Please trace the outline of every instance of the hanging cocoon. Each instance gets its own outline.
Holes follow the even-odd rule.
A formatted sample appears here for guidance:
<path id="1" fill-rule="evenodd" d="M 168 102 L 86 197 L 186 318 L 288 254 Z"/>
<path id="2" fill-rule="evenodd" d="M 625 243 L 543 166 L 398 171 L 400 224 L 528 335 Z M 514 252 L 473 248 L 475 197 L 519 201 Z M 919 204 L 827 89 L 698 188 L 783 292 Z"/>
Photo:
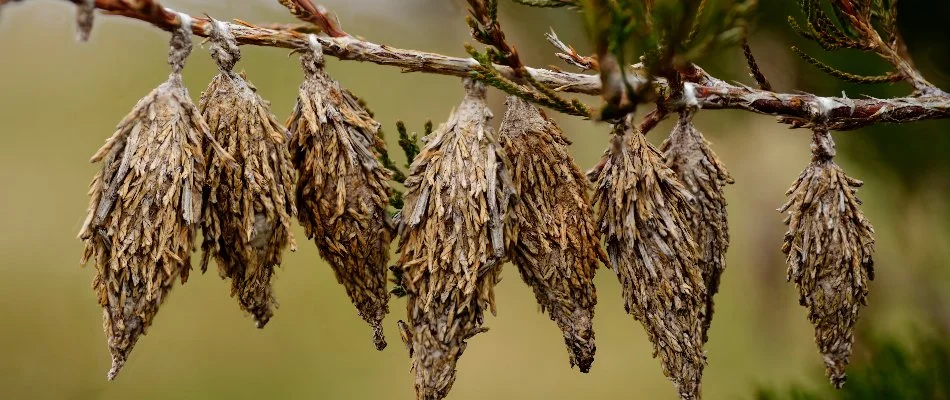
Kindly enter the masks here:
<path id="1" fill-rule="evenodd" d="M 305 78 L 299 89 L 299 96 L 288 126 L 291 135 L 290 150 L 298 175 L 296 195 L 299 212 L 298 217 L 308 237 L 314 240 L 323 258 L 328 261 L 361 316 L 373 328 L 376 349 L 382 350 L 386 345 L 381 322 L 388 312 L 387 265 L 393 228 L 387 210 L 390 193 L 388 182 L 392 174 L 377 160 L 378 151 L 383 145 L 379 137 L 380 126 L 354 96 L 325 73 L 322 49 L 315 37 L 310 36 L 310 47 L 303 52 L 302 59 Z"/>
<path id="2" fill-rule="evenodd" d="M 405 205 L 398 220 L 400 256 L 397 267 L 401 271 L 402 285 L 408 294 L 408 321 L 404 330 L 412 359 L 417 400 L 445 399 L 455 380 L 457 362 L 466 348 L 468 339 L 485 330 L 483 326 L 486 311 L 494 312 L 494 287 L 499 278 L 503 259 L 512 236 L 507 220 L 514 200 L 514 193 L 508 173 L 508 162 L 489 122 L 492 116 L 485 102 L 485 85 L 473 80 L 465 80 L 465 97 L 446 122 L 426 138 L 425 147 L 412 163 L 406 184 Z"/>
<path id="3" fill-rule="evenodd" d="M 232 70 L 241 55 L 235 40 L 224 23 L 212 21 L 210 51 L 220 70 L 202 94 L 198 105 L 216 141 L 226 152 L 220 155 L 210 147 L 205 149 L 207 180 L 207 189 L 203 212 L 202 271 L 206 270 L 212 257 L 217 263 L 220 276 L 231 280 L 231 296 L 236 297 L 241 308 L 252 316 L 258 328 L 263 328 L 271 318 L 278 303 L 273 293 L 272 280 L 276 269 L 281 263 L 284 250 L 289 246 L 294 250 L 295 246 L 290 224 L 296 213 L 294 192 L 295 176 L 288 149 L 286 130 L 269 111 L 269 104 L 260 97 L 253 85 Z"/>

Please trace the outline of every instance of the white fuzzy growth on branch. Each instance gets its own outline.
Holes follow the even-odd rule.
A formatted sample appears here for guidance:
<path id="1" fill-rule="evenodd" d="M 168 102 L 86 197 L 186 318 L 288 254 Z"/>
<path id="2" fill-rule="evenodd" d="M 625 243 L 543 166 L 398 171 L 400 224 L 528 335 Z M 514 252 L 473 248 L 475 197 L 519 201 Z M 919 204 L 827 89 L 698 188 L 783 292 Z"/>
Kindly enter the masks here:
<path id="1" fill-rule="evenodd" d="M 685 82 L 683 85 L 683 90 L 684 100 L 687 107 L 694 108 L 702 108 L 696 96 L 696 85 L 691 82 Z"/>
<path id="2" fill-rule="evenodd" d="M 176 12 L 178 15 L 181 22 L 181 26 L 185 31 L 191 30 L 193 19 L 189 14 L 181 12 Z M 226 26 L 219 25 L 219 27 L 222 31 L 226 31 Z M 216 23 L 221 23 L 220 21 L 216 21 Z"/>
<path id="3" fill-rule="evenodd" d="M 816 101 L 818 108 L 817 113 L 819 116 L 819 118 L 828 118 L 830 113 L 835 107 L 837 103 L 836 101 L 830 98 L 824 97 L 817 97 Z"/>

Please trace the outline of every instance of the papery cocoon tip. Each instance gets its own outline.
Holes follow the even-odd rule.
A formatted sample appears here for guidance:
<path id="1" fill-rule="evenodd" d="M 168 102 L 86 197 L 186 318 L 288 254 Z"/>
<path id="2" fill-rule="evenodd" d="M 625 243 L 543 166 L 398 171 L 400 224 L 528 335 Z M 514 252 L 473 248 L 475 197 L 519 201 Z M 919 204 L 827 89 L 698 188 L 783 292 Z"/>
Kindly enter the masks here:
<path id="1" fill-rule="evenodd" d="M 412 164 L 406 184 L 405 205 L 398 220 L 400 257 L 398 264 L 408 296 L 408 324 L 404 335 L 410 338 L 417 400 L 435 400 L 445 398 L 454 383 L 457 363 L 471 337 L 485 330 L 482 326 L 486 309 L 494 312 L 494 286 L 499 279 L 502 260 L 512 236 L 506 221 L 514 198 L 504 153 L 488 123 L 493 116 L 485 104 L 485 85 L 466 79 L 466 96 L 447 121 L 428 137 L 424 148 Z"/>
<path id="2" fill-rule="evenodd" d="M 727 170 L 710 147 L 709 143 L 692 123 L 692 114 L 684 113 L 660 149 L 664 154 L 667 164 L 694 198 L 693 206 L 688 214 L 692 235 L 698 251 L 697 261 L 702 272 L 707 291 L 707 296 L 703 319 L 703 342 L 708 341 L 708 332 L 713 314 L 713 297 L 718 291 L 721 276 L 726 266 L 726 255 L 729 245 L 728 223 L 724 190 L 725 186 L 734 182 Z"/>
<path id="3" fill-rule="evenodd" d="M 706 290 L 697 260 L 696 246 L 691 236 L 689 221 L 693 197 L 677 179 L 673 171 L 665 165 L 662 156 L 631 123 L 629 119 L 617 125 L 611 139 L 611 146 L 600 165 L 589 174 L 596 183 L 594 202 L 598 207 L 600 229 L 606 243 L 608 258 L 621 283 L 627 311 L 643 324 L 654 347 L 654 355 L 660 357 L 664 373 L 675 385 L 682 399 L 699 399 L 701 378 L 705 363 L 702 338 L 702 318 L 706 303 Z"/>
<path id="4" fill-rule="evenodd" d="M 788 226 L 782 249 L 787 256 L 787 279 L 794 282 L 799 290 L 800 304 L 808 308 L 808 316 L 815 329 L 815 339 L 824 360 L 828 377 L 834 386 L 840 388 L 846 380 L 845 369 L 851 356 L 854 339 L 854 329 L 861 306 L 867 305 L 868 286 L 874 275 L 872 255 L 874 245 L 873 228 L 860 209 L 860 200 L 854 195 L 862 182 L 849 177 L 833 162 L 834 146 L 830 133 L 824 128 L 818 127 L 813 136 L 813 160 L 787 192 L 789 199 L 778 211 L 788 214 L 785 221 Z"/>
<path id="5" fill-rule="evenodd" d="M 272 114 L 268 105 L 245 78 L 231 71 L 241 54 L 233 37 L 220 23 L 213 21 L 211 53 L 221 68 L 199 100 L 199 107 L 220 149 L 206 147 L 208 182 L 202 224 L 204 240 L 202 246 L 203 251 L 202 270 L 206 270 L 211 257 L 216 260 L 221 277 L 231 279 L 231 295 L 237 297 L 240 307 L 253 316 L 257 327 L 262 328 L 271 318 L 278 304 L 274 295 L 271 280 L 287 246 L 295 248 L 291 222 L 296 213 L 294 194 L 294 172 L 287 146 L 287 131 Z"/>
<path id="6" fill-rule="evenodd" d="M 292 136 L 290 150 L 299 175 L 297 190 L 298 217 L 308 236 L 316 242 L 322 257 L 328 261 L 362 318 L 373 327 L 375 346 L 381 351 L 386 345 L 381 323 L 388 311 L 387 266 L 393 229 L 388 213 L 390 172 L 377 160 L 377 150 L 384 145 L 379 137 L 379 125 L 351 93 L 327 75 L 323 68 L 323 57 L 318 43 L 314 40 L 311 49 L 303 54 L 302 61 L 306 77 L 300 87 L 298 100 L 288 124 Z"/>
<path id="7" fill-rule="evenodd" d="M 507 110 L 500 129 L 500 140 L 511 163 L 513 184 L 520 200 L 514 210 L 512 221 L 516 226 L 517 235 L 511 248 L 511 258 L 518 267 L 523 280 L 532 287 L 539 305 L 561 329 L 570 355 L 571 366 L 577 365 L 582 372 L 589 372 L 596 348 L 592 321 L 597 300 L 593 279 L 599 262 L 607 259 L 600 245 L 599 233 L 595 228 L 589 196 L 587 190 L 589 184 L 568 151 L 569 142 L 560 129 L 535 106 L 515 96 L 510 96 L 507 101 Z"/>

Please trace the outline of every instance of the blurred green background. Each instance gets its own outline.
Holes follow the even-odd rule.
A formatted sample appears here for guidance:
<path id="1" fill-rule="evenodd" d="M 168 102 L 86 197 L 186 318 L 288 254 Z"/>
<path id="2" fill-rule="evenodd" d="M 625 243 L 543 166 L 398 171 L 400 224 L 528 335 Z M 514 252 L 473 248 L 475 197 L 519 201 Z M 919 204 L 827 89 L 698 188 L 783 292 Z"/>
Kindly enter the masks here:
<path id="1" fill-rule="evenodd" d="M 72 6 L 61 1 L 32 1 L 4 8 L 0 23 L 0 399 L 413 399 L 410 365 L 394 323 L 405 315 L 404 300 L 393 300 L 386 326 L 390 348 L 375 352 L 369 329 L 359 318 L 327 266 L 298 228 L 299 251 L 286 257 L 275 284 L 281 308 L 265 330 L 257 330 L 228 295 L 229 285 L 214 274 L 194 274 L 186 286 L 175 289 L 116 382 L 105 381 L 109 358 L 101 328 L 101 314 L 90 286 L 94 270 L 78 266 L 81 244 L 75 237 L 86 212 L 88 184 L 98 167 L 87 162 L 135 102 L 167 77 L 167 34 L 139 22 L 99 15 L 90 43 L 74 42 Z M 701 113 L 697 120 L 738 182 L 729 189 L 732 243 L 707 350 L 709 361 L 704 378 L 705 399 L 751 398 L 755 386 L 810 381 L 823 370 L 809 324 L 792 285 L 785 282 L 785 262 L 779 250 L 784 228 L 775 209 L 785 201 L 783 194 L 809 160 L 808 132 L 788 130 L 771 117 L 728 111 Z M 840 164 L 851 175 L 864 180 L 865 212 L 877 230 L 877 279 L 858 329 L 902 337 L 950 330 L 950 207 L 947 203 L 950 141 L 950 123 L 939 121 L 900 126 L 884 126 L 837 134 Z M 560 332 L 537 308 L 532 293 L 510 265 L 497 289 L 498 317 L 486 320 L 491 331 L 471 340 L 450 399 L 675 399 L 675 392 L 664 376 L 641 326 L 623 311 L 618 283 L 610 269 L 602 268 L 597 278 L 600 300 L 595 321 L 598 354 L 589 376 L 570 369 Z M 454 0 L 321 0 L 338 14 L 345 30 L 388 45 L 459 55 L 468 39 L 463 2 Z M 761 6 L 750 42 L 777 91 L 805 90 L 825 95 L 899 96 L 910 92 L 905 84 L 861 87 L 843 84 L 799 61 L 787 48 L 794 42 L 830 64 L 857 72 L 881 72 L 886 66 L 873 57 L 857 53 L 826 54 L 793 35 L 783 20 L 795 12 L 793 0 L 768 0 Z M 420 130 L 426 118 L 441 122 L 461 97 L 459 78 L 400 73 L 396 68 L 330 60 L 330 74 L 368 101 L 389 133 L 392 153 L 396 154 L 394 121 L 401 120 Z M 917 63 L 931 81 L 950 90 L 950 53 L 948 49 L 950 1 L 907 0 L 901 3 L 902 27 Z M 534 66 L 557 65 L 566 70 L 540 35 L 550 26 L 582 52 L 590 52 L 578 15 L 564 10 L 537 11 L 503 1 L 502 21 L 525 61 Z M 289 114 L 303 73 L 285 49 L 247 48 L 240 64 L 281 119 Z M 272 1 L 177 1 L 165 5 L 198 14 L 260 22 L 292 22 L 292 17 Z M 558 116 L 582 168 L 594 166 L 607 143 L 607 125 Z M 738 49 L 707 56 L 700 64 L 719 77 L 751 84 Z M 196 47 L 184 74 L 195 99 L 216 71 L 205 49 Z M 503 96 L 491 94 L 497 123 L 503 114 Z M 668 121 L 650 135 L 658 143 L 671 126 Z M 866 359 L 861 336 L 853 359 Z"/>

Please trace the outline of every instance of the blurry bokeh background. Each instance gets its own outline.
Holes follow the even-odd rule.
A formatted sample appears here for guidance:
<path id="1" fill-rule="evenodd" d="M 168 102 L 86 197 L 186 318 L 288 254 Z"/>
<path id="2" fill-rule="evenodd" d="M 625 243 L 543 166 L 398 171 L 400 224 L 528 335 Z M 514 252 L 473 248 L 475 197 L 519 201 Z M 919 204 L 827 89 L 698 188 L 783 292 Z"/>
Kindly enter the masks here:
<path id="1" fill-rule="evenodd" d="M 73 7 L 62 1 L 34 1 L 5 8 L 0 19 L 0 399 L 413 399 L 408 358 L 394 323 L 405 316 L 404 300 L 393 300 L 386 326 L 390 347 L 381 353 L 373 349 L 370 329 L 361 321 L 330 270 L 298 228 L 299 251 L 286 257 L 275 284 L 281 308 L 265 330 L 257 330 L 228 295 L 229 286 L 214 273 L 193 275 L 188 284 L 175 289 L 116 382 L 105 381 L 109 358 L 101 328 L 101 313 L 90 287 L 94 269 L 78 266 L 82 244 L 75 238 L 86 212 L 88 183 L 98 167 L 87 162 L 135 102 L 167 77 L 167 34 L 140 22 L 99 15 L 90 43 L 74 42 Z M 738 182 L 729 189 L 732 243 L 707 349 L 709 363 L 703 379 L 706 400 L 750 398 L 756 386 L 809 381 L 823 370 L 810 327 L 792 284 L 785 283 L 785 264 L 779 248 L 784 230 L 777 207 L 784 202 L 784 192 L 809 160 L 808 132 L 788 130 L 770 117 L 731 111 L 702 112 L 697 120 Z M 858 328 L 900 337 L 950 329 L 950 180 L 950 122 L 940 121 L 898 126 L 882 126 L 837 134 L 840 164 L 851 175 L 864 180 L 864 209 L 877 231 L 877 279 Z M 471 340 L 450 399 L 674 399 L 675 391 L 663 376 L 640 324 L 624 313 L 616 277 L 604 267 L 596 279 L 600 300 L 595 321 L 598 354 L 589 376 L 570 369 L 559 330 L 537 309 L 531 291 L 509 265 L 497 290 L 498 316 L 487 320 L 490 331 Z M 386 44 L 461 56 L 468 37 L 462 0 L 323 0 L 349 32 Z M 750 42 L 777 91 L 804 90 L 826 95 L 898 96 L 910 92 L 905 84 L 858 87 L 838 82 L 798 60 L 787 48 L 797 43 L 829 63 L 855 72 L 876 73 L 887 67 L 872 56 L 856 53 L 826 54 L 793 35 L 784 18 L 798 14 L 793 0 L 763 0 Z M 426 119 L 441 122 L 461 97 L 459 78 L 401 73 L 396 68 L 329 60 L 329 73 L 368 101 L 389 133 L 392 153 L 398 158 L 394 125 L 400 119 L 419 131 Z M 902 30 L 925 77 L 950 90 L 949 2 L 909 0 L 901 2 Z M 534 66 L 561 65 L 541 36 L 550 26 L 583 53 L 590 53 L 578 15 L 566 10 L 537 11 L 503 1 L 502 22 L 525 61 Z M 297 62 L 286 50 L 246 47 L 240 64 L 282 120 L 290 113 L 302 75 Z M 192 13 L 260 22 L 293 22 L 292 17 L 273 1 L 176 1 L 165 5 Z M 558 115 L 581 168 L 593 167 L 607 143 L 608 126 Z M 719 77 L 751 84 L 738 49 L 707 56 L 700 64 Z M 196 48 L 185 71 L 185 81 L 195 99 L 216 71 L 205 49 Z M 491 95 L 497 123 L 503 114 L 503 97 L 496 92 Z M 650 134 L 658 143 L 670 127 L 669 121 Z M 866 357 L 859 338 L 855 359 Z"/>

